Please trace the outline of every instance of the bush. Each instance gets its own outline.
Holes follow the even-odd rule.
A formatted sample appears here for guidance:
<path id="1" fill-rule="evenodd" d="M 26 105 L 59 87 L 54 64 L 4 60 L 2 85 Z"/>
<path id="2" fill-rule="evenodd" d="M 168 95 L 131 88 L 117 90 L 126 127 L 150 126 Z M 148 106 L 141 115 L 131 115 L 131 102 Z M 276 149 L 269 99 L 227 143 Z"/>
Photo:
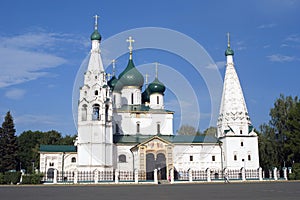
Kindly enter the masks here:
<path id="1" fill-rule="evenodd" d="M 43 177 L 43 174 L 39 173 L 37 174 L 24 175 L 22 178 L 22 184 L 40 184 Z"/>
<path id="2" fill-rule="evenodd" d="M 295 180 L 295 173 L 289 173 L 288 175 L 288 179 L 291 180 Z"/>
<path id="3" fill-rule="evenodd" d="M 4 178 L 0 178 L 1 185 L 2 184 L 17 184 L 20 180 L 21 176 L 21 172 L 5 172 L 3 176 L 3 173 L 1 176 Z"/>
<path id="4" fill-rule="evenodd" d="M 0 184 L 5 184 L 4 181 L 4 174 L 0 173 Z"/>

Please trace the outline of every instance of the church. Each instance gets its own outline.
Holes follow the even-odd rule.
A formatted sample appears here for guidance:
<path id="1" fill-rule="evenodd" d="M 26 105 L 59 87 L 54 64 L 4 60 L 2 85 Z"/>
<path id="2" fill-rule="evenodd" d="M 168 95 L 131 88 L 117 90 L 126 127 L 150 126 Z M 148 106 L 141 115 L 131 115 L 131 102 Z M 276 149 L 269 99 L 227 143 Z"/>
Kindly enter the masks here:
<path id="1" fill-rule="evenodd" d="M 226 169 L 237 170 L 243 169 L 254 170 L 259 169 L 258 137 L 251 124 L 242 90 L 234 64 L 234 52 L 231 48 L 229 40 L 225 53 L 226 59 L 226 68 L 222 96 L 217 124 L 217 135 L 213 136 L 198 135 L 194 136 L 186 135 L 177 135 L 173 129 L 173 118 L 174 112 L 166 108 L 164 102 L 166 87 L 159 78 L 157 72 L 153 81 L 145 84 L 144 77 L 135 66 L 133 46 L 134 39 L 130 36 L 127 40 L 129 46 L 128 65 L 120 74 L 109 77 L 103 66 L 101 55 L 101 36 L 98 30 L 97 17 L 96 18 L 94 30 L 91 36 L 91 50 L 87 69 L 84 75 L 84 82 L 80 89 L 80 93 L 78 101 L 78 136 L 73 146 L 59 145 L 40 145 L 40 172 L 48 174 L 54 171 L 88 171 L 107 172 L 122 171 L 142 173 L 141 179 L 153 180 L 156 171 L 162 181 L 177 172 L 193 170 L 204 170 L 209 169 L 222 171 Z"/>

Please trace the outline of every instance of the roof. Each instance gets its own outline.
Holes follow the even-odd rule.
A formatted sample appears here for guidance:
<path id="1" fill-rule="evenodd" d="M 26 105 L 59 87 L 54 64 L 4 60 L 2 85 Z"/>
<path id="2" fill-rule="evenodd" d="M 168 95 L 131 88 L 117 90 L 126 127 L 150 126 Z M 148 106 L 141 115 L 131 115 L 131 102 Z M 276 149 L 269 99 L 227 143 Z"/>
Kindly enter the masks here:
<path id="1" fill-rule="evenodd" d="M 123 105 L 121 108 L 117 109 L 117 112 L 142 112 L 159 113 L 174 113 L 174 112 L 169 110 L 163 109 L 151 109 L 150 107 L 143 104 L 141 105 Z"/>
<path id="2" fill-rule="evenodd" d="M 70 145 L 40 145 L 40 147 L 39 151 L 42 152 L 77 152 L 77 150 L 76 146 Z"/>
<path id="3" fill-rule="evenodd" d="M 113 138 L 113 142 L 116 144 L 135 144 L 142 143 L 152 138 L 153 137 L 158 137 L 162 139 L 171 143 L 178 144 L 184 144 L 209 143 L 218 143 L 219 141 L 216 137 L 203 135 L 198 135 L 194 136 L 188 135 L 144 135 L 138 134 L 136 135 L 114 135 Z"/>

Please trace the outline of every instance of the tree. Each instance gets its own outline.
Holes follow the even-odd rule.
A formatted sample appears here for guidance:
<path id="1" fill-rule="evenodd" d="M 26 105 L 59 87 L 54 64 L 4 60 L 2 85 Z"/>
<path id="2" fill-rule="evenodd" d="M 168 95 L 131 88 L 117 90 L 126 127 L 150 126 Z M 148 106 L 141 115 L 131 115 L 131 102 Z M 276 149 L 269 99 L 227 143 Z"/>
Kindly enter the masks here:
<path id="1" fill-rule="evenodd" d="M 200 132 L 195 129 L 195 127 L 188 125 L 182 125 L 178 131 L 177 130 L 177 134 L 182 135 L 196 135 L 200 133 Z"/>
<path id="2" fill-rule="evenodd" d="M 210 127 L 206 129 L 203 133 L 203 134 L 207 136 L 211 136 L 216 137 L 217 133 L 217 128 L 215 127 Z"/>
<path id="3" fill-rule="evenodd" d="M 0 137 L 1 143 L 0 141 L 1 147 L 0 146 L 1 150 L 0 149 L 1 154 L 0 165 L 0 171 L 3 172 L 10 170 L 16 170 L 17 166 L 17 151 L 18 147 L 17 144 L 17 139 L 15 135 L 16 129 L 15 131 L 14 125 L 13 118 L 10 113 L 8 111 L 2 124 L 2 127 L 0 133 Z"/>

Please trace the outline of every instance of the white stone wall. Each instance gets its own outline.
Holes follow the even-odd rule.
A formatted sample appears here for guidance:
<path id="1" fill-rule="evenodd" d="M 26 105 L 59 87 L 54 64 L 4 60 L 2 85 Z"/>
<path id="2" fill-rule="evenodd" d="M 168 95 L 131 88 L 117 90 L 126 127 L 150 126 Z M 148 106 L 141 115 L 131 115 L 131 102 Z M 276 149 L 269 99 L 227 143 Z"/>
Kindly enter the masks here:
<path id="1" fill-rule="evenodd" d="M 227 137 L 220 139 L 223 143 L 224 159 L 224 167 L 232 169 L 239 169 L 243 167 L 247 169 L 258 169 L 259 167 L 259 159 L 258 144 L 258 140 L 257 136 L 249 137 L 240 137 L 237 136 L 233 137 Z M 249 154 L 250 156 L 250 161 L 248 158 Z M 235 157 L 236 155 L 236 159 L 235 161 Z"/>
<path id="2" fill-rule="evenodd" d="M 114 156 L 115 156 L 114 161 L 114 168 L 120 170 L 129 171 L 133 171 L 134 168 L 133 167 L 134 162 L 133 159 L 133 155 L 130 150 L 132 147 L 133 146 L 119 145 L 115 145 L 115 149 Z M 125 155 L 126 157 L 126 162 L 123 162 L 119 160 L 119 156 L 121 155 Z"/>
<path id="3" fill-rule="evenodd" d="M 188 144 L 183 145 L 177 144 L 174 146 L 173 153 L 174 167 L 178 170 L 189 170 L 187 169 L 196 170 L 206 170 L 207 168 L 214 169 L 221 169 L 222 165 L 221 158 L 221 149 L 219 145 L 217 144 L 206 144 L 202 145 Z M 190 159 L 191 155 L 193 160 L 191 161 Z M 213 161 L 213 160 L 213 155 L 215 159 L 215 161 Z"/>
<path id="4" fill-rule="evenodd" d="M 130 113 L 120 112 L 118 113 L 114 113 L 114 120 L 119 124 L 120 134 L 129 135 L 135 135 L 137 132 L 137 125 L 139 122 L 140 126 L 140 134 L 147 135 L 156 135 L 157 133 L 157 124 L 160 124 L 160 133 L 164 135 L 173 135 L 173 114 L 169 113 Z"/>
<path id="5" fill-rule="evenodd" d="M 48 169 L 53 168 L 51 169 L 55 169 L 59 171 L 62 171 L 62 166 L 64 166 L 64 171 L 73 171 L 76 169 L 77 161 L 77 154 L 76 152 L 68 153 L 56 152 L 58 153 L 45 152 L 41 152 L 40 155 L 40 172 L 45 173 L 47 173 Z M 75 162 L 72 162 L 72 158 L 75 158 Z M 64 157 L 64 162 L 63 160 Z"/>

